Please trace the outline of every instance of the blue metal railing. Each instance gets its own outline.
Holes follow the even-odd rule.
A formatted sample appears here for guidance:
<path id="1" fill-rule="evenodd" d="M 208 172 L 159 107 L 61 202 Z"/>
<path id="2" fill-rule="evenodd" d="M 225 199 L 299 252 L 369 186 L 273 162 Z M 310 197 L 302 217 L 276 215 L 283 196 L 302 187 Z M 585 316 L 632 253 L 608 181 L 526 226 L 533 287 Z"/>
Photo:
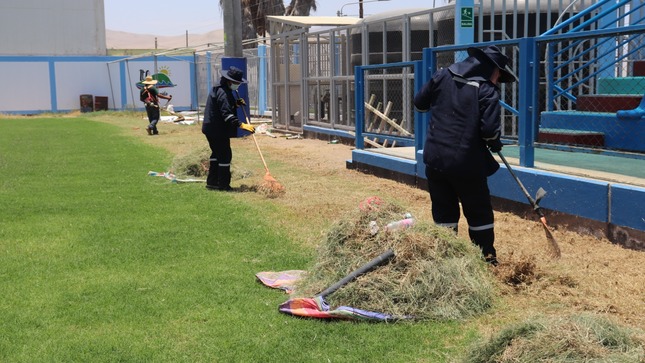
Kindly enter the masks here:
<path id="1" fill-rule="evenodd" d="M 547 65 L 545 77 L 551 80 L 546 89 L 550 108 L 558 96 L 573 102 L 577 100 L 574 89 L 583 84 L 590 84 L 594 79 L 620 62 L 631 57 L 645 49 L 645 43 L 637 37 L 645 35 L 645 18 L 630 18 L 630 24 L 639 24 L 617 28 L 606 22 L 599 25 L 597 30 L 581 31 L 602 18 L 610 17 L 610 13 L 619 13 L 618 9 L 629 3 L 633 5 L 631 9 L 623 11 L 613 19 L 624 19 L 627 15 L 632 17 L 645 6 L 645 1 L 635 5 L 632 1 L 622 0 L 616 4 L 613 0 L 603 0 L 538 37 L 496 41 L 483 43 L 438 46 L 424 49 L 422 62 L 407 62 L 388 64 L 361 66 L 355 67 L 356 85 L 355 101 L 356 107 L 356 147 L 363 150 L 364 123 L 365 115 L 363 88 L 365 84 L 364 70 L 415 65 L 415 91 L 419 90 L 437 68 L 438 54 L 443 53 L 464 54 L 469 46 L 484 47 L 490 45 L 513 48 L 512 54 L 516 56 L 514 64 L 519 78 L 519 87 L 506 88 L 514 93 L 513 103 L 506 103 L 509 98 L 501 100 L 501 105 L 517 120 L 518 140 L 520 152 L 520 166 L 534 167 L 534 144 L 537 139 L 538 125 L 541 111 L 539 99 L 540 95 L 540 79 L 543 53 L 539 50 L 548 44 L 562 43 L 562 49 L 552 49 L 547 52 Z M 418 154 L 422 149 L 430 113 L 414 113 L 415 147 Z M 594 44 L 575 53 L 569 51 L 591 39 Z M 556 34 L 562 30 L 580 22 L 584 23 L 572 28 L 572 32 Z M 606 60 L 611 57 L 611 63 L 599 63 L 599 59 Z M 604 6 L 597 16 L 591 15 Z M 619 57 L 613 54 L 620 49 Z M 553 74 L 564 73 L 556 78 Z M 574 77 L 576 80 L 566 83 Z"/>
<path id="2" fill-rule="evenodd" d="M 365 146 L 364 137 L 376 137 L 376 138 L 399 142 L 405 144 L 410 143 L 410 138 L 401 137 L 385 134 L 374 133 L 365 131 L 365 96 L 363 92 L 366 86 L 365 79 L 365 72 L 371 70 L 376 70 L 392 68 L 402 68 L 406 67 L 414 69 L 414 90 L 420 89 L 424 75 L 421 61 L 411 61 L 407 62 L 401 62 L 375 65 L 355 66 L 355 92 L 356 120 L 356 137 L 355 141 L 357 149 L 364 149 Z M 414 144 L 417 149 L 422 144 L 423 140 L 418 139 L 424 135 L 419 133 L 420 127 L 421 112 L 414 110 Z"/>
<path id="3" fill-rule="evenodd" d="M 644 23 L 645 18 L 636 16 L 645 6 L 645 2 L 636 3 L 631 0 L 601 0 L 540 36 L 540 40 L 548 38 L 572 26 L 572 28 L 562 33 L 568 36 L 560 50 L 556 50 L 551 46 L 555 41 L 547 42 L 546 62 L 548 67 L 547 71 L 548 75 L 554 75 L 561 71 L 567 72 L 566 74 L 550 81 L 547 85 L 548 91 L 547 110 L 553 110 L 559 97 L 563 97 L 572 102 L 577 102 L 577 97 L 574 93 L 575 89 L 592 81 L 597 77 L 608 74 L 613 74 L 612 69 L 620 62 L 641 51 L 645 44 L 632 47 L 631 51 L 616 58 L 615 54 L 640 36 L 640 34 L 633 35 L 621 41 L 615 39 L 618 24 L 629 21 L 630 25 Z M 574 50 L 581 46 L 583 42 L 593 38 L 597 43 L 581 51 Z M 597 33 L 596 30 L 583 31 L 596 23 L 596 29 L 609 31 L 603 40 L 603 32 Z M 584 64 L 573 67 L 574 63 L 591 56 Z M 576 80 L 572 78 L 586 73 L 584 76 Z M 582 34 L 587 36 L 579 38 L 571 37 Z M 593 68 L 601 63 L 606 63 L 598 68 Z M 577 52 L 572 57 L 570 52 Z"/>
<path id="4" fill-rule="evenodd" d="M 616 28 L 573 33 L 568 33 L 552 36 L 542 36 L 535 38 L 541 43 L 547 45 L 546 61 L 548 66 L 547 75 L 555 75 L 558 71 L 565 70 L 566 74 L 554 79 L 552 76 L 548 76 L 547 91 L 548 97 L 547 110 L 553 110 L 558 98 L 563 97 L 573 102 L 577 102 L 577 97 L 572 91 L 582 85 L 586 85 L 596 78 L 612 70 L 621 62 L 627 60 L 645 48 L 645 41 L 638 44 L 633 44 L 635 40 L 642 38 L 645 31 L 645 25 L 637 25 L 620 29 L 620 34 Z M 575 55 L 569 56 L 562 50 L 556 51 L 552 45 L 562 42 L 567 43 L 571 42 L 579 44 L 586 40 L 592 39 L 598 42 Z M 625 48 L 628 44 L 632 45 L 630 50 L 617 57 L 616 52 Z M 574 67 L 573 64 L 590 55 L 594 55 L 582 64 Z M 616 40 L 617 35 L 626 36 L 621 42 Z M 572 78 L 585 74 L 576 80 Z"/>

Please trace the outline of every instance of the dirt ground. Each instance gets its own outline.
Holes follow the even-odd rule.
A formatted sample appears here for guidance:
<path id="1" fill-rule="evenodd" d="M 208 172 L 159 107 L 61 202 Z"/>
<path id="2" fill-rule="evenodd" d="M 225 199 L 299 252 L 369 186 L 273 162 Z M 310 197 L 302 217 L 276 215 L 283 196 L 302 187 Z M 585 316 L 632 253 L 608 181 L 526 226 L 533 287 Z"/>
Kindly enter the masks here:
<path id="1" fill-rule="evenodd" d="M 645 252 L 626 249 L 604 239 L 560 229 L 553 230 L 562 252 L 561 259 L 548 258 L 547 241 L 538 220 L 528 220 L 509 213 L 495 212 L 496 246 L 501 265 L 495 269 L 500 282 L 502 297 L 495 312 L 477 322 L 485 327 L 498 327 L 502 324 L 541 314 L 552 315 L 582 312 L 593 312 L 603 314 L 625 325 L 645 329 Z M 351 159 L 352 147 L 319 140 L 292 138 L 276 133 L 276 139 L 259 133 L 256 138 L 272 174 L 286 189 L 286 194 L 278 198 L 268 199 L 256 193 L 236 193 L 236 198 L 264 200 L 282 207 L 289 215 L 266 215 L 267 220 L 307 246 L 316 244 L 327 227 L 368 197 L 375 196 L 399 203 L 417 218 L 430 220 L 430 200 L 426 191 L 388 180 L 368 175 L 346 168 L 346 161 Z M 140 136 L 148 142 L 162 146 L 177 154 L 206 145 L 198 127 L 161 123 L 159 137 L 146 137 L 142 125 L 133 127 L 130 119 L 129 124 L 119 121 L 134 135 Z M 232 186 L 262 182 L 264 170 L 252 138 L 232 139 L 234 173 L 239 168 L 253 170 L 252 177 L 233 181 Z M 467 239 L 467 226 L 462 218 L 459 228 L 459 236 Z"/>

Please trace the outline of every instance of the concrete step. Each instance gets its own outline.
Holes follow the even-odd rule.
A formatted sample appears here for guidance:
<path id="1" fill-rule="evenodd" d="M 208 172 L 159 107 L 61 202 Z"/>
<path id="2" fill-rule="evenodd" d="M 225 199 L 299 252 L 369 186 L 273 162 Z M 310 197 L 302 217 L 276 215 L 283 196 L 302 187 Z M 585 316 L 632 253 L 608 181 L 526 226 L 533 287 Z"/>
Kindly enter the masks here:
<path id="1" fill-rule="evenodd" d="M 645 152 L 645 122 L 645 118 L 637 119 L 619 119 L 615 113 L 611 113 L 570 111 L 545 111 L 540 114 L 540 129 L 576 130 L 577 131 L 602 133 L 604 136 L 604 146 L 607 148 L 635 152 Z"/>
<path id="2" fill-rule="evenodd" d="M 553 143 L 573 145 L 599 147 L 605 146 L 604 133 L 600 132 L 567 129 L 539 128 L 538 142 L 549 143 Z"/>
<path id="3" fill-rule="evenodd" d="M 578 97 L 576 104 L 576 111 L 595 112 L 609 112 L 614 113 L 620 110 L 630 110 L 639 106 L 644 95 L 623 95 L 601 94 L 594 94 L 590 95 L 583 95 Z"/>
<path id="4" fill-rule="evenodd" d="M 637 77 L 645 77 L 645 60 L 637 60 L 639 61 L 634 61 L 633 66 L 632 76 Z"/>
<path id="5" fill-rule="evenodd" d="M 627 95 L 641 95 L 645 94 L 645 77 L 620 77 L 616 78 L 599 78 L 597 82 L 597 94 Z"/>

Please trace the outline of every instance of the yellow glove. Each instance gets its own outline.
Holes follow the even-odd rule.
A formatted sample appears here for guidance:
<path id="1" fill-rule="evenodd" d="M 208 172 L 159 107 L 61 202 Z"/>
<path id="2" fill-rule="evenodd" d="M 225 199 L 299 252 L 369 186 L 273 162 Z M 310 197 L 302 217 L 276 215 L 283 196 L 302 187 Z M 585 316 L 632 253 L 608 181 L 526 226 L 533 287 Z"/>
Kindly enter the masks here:
<path id="1" fill-rule="evenodd" d="M 250 124 L 244 123 L 242 123 L 239 127 L 251 133 L 255 133 L 255 127 Z"/>

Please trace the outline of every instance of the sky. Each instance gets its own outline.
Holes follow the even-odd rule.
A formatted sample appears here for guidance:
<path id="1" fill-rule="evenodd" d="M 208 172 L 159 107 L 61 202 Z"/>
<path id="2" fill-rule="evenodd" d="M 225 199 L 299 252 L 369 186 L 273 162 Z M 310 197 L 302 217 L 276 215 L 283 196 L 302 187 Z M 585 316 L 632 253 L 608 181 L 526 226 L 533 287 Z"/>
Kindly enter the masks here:
<path id="1" fill-rule="evenodd" d="M 182 1 L 160 0 L 143 2 L 130 0 L 104 0 L 106 29 L 112 30 L 144 34 L 152 34 L 162 36 L 169 36 L 184 35 L 187 30 L 189 34 L 200 34 L 225 27 L 224 26 L 218 0 L 186 0 Z M 401 8 L 427 8 L 432 6 L 433 1 L 436 1 L 437 6 L 443 5 L 444 0 L 394 0 L 387 1 L 363 0 L 363 8 L 364 16 Z M 317 11 L 309 14 L 313 16 L 337 16 L 337 12 L 342 9 L 344 15 L 358 17 L 359 11 L 358 0 L 317 0 Z M 290 4 L 288 0 L 284 4 Z"/>

